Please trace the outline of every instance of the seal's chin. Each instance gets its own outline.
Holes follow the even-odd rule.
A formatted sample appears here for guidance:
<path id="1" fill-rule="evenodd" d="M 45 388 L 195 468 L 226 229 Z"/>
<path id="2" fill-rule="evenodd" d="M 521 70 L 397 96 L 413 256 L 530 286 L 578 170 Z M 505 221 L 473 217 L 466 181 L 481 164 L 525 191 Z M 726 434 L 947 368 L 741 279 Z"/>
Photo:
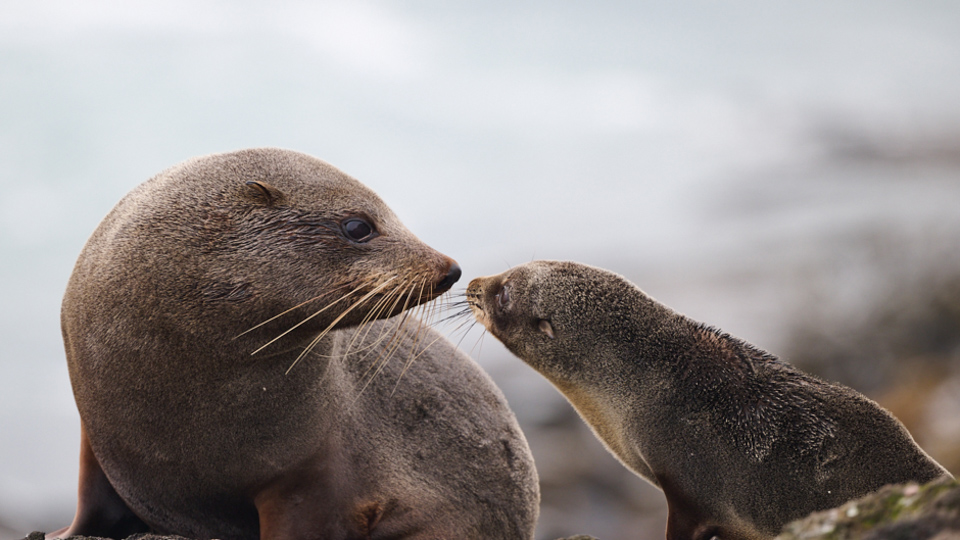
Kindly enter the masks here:
<path id="1" fill-rule="evenodd" d="M 478 305 L 471 304 L 470 307 L 473 314 L 476 320 L 482 324 L 487 330 L 491 330 L 490 319 L 487 315 L 485 311 Z"/>

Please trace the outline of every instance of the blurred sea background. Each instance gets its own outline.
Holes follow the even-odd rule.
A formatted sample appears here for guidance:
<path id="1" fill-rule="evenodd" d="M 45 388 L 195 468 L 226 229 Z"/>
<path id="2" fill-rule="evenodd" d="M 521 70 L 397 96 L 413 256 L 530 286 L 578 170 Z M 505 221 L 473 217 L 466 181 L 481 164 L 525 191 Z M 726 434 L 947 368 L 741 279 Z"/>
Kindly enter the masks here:
<path id="1" fill-rule="evenodd" d="M 536 258 L 574 259 L 620 272 L 660 301 L 875 398 L 904 421 L 920 444 L 957 475 L 960 469 L 960 3 L 944 0 L 676 2 L 573 1 L 237 1 L 0 0 L 0 538 L 19 538 L 32 530 L 52 530 L 70 523 L 75 502 L 79 430 L 59 332 L 59 303 L 74 262 L 89 233 L 124 193 L 156 173 L 191 156 L 255 146 L 289 147 L 325 159 L 375 189 L 418 236 L 461 262 L 463 282 Z M 608 540 L 663 537 L 665 505 L 662 494 L 622 468 L 599 444 L 553 387 L 475 328 L 461 342 L 504 390 L 528 437 L 541 475 L 543 503 L 538 539 L 585 532 Z"/>

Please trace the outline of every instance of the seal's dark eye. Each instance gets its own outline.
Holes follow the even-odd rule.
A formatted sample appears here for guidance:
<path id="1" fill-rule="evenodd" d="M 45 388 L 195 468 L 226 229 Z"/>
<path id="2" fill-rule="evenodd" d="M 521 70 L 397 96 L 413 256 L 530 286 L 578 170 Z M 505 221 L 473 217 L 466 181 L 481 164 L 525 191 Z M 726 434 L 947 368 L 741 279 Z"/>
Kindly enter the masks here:
<path id="1" fill-rule="evenodd" d="M 500 308 L 505 308 L 509 304 L 510 300 L 510 294 L 508 285 L 504 285 L 500 291 L 495 295 L 497 303 Z"/>
<path id="2" fill-rule="evenodd" d="M 372 225 L 365 220 L 360 218 L 348 218 L 341 223 L 342 230 L 348 238 L 356 242 L 364 242 L 368 241 L 374 237 L 376 232 Z"/>

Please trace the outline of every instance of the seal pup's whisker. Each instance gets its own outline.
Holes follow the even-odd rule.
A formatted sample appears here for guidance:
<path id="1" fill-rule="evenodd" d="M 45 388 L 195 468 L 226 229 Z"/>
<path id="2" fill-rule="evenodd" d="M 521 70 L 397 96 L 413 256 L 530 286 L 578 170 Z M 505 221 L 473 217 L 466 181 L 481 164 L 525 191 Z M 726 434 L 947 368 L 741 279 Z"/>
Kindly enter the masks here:
<path id="1" fill-rule="evenodd" d="M 453 293 L 448 293 L 449 296 L 444 303 L 438 313 L 439 318 L 436 322 L 437 325 L 447 325 L 452 321 L 462 318 L 472 320 L 472 317 L 468 317 L 472 312 L 470 300 L 466 296 L 466 290 Z"/>
<path id="2" fill-rule="evenodd" d="M 484 327 L 480 335 L 477 339 L 474 344 L 471 348 L 469 353 L 472 357 L 475 349 L 477 352 L 476 356 L 478 359 L 482 351 L 482 345 L 484 338 L 488 333 L 488 330 Z M 464 337 L 467 335 L 465 333 Z"/>
<path id="3" fill-rule="evenodd" d="M 482 351 L 482 346 L 483 340 L 486 335 L 488 331 L 485 325 L 481 325 L 484 326 L 480 335 L 477 339 L 474 344 L 471 348 L 469 354 L 472 356 L 475 349 L 477 350 L 477 358 Z M 469 290 L 467 294 L 469 303 L 473 308 L 475 304 L 478 308 L 480 307 L 479 303 L 474 304 L 476 300 L 470 299 L 470 295 Z M 475 317 L 474 321 L 479 323 L 479 320 Z M 479 294 L 474 296 L 479 297 Z M 463 336 L 466 337 L 466 332 Z M 470 330 L 473 326 L 471 325 Z"/>
<path id="4" fill-rule="evenodd" d="M 459 340 L 457 341 L 456 346 L 459 349 L 462 343 L 465 338 L 474 327 L 477 323 L 477 321 L 466 321 L 456 328 L 455 332 L 464 326 L 466 326 L 466 328 L 463 332 Z"/>
<path id="5" fill-rule="evenodd" d="M 437 309 L 434 315 L 435 318 L 431 321 L 431 325 L 438 325 L 442 326 L 452 321 L 460 318 L 471 313 L 469 304 L 462 300 L 449 300 Z"/>
<path id="6" fill-rule="evenodd" d="M 477 352 L 476 354 L 478 359 L 482 354 L 482 347 L 484 339 L 488 333 L 485 329 L 479 337 L 473 348 L 471 348 L 471 356 L 473 353 L 474 348 L 476 348 Z"/>
<path id="7" fill-rule="evenodd" d="M 460 334 L 460 338 L 457 341 L 455 346 L 459 348 L 465 338 L 477 323 L 475 319 L 471 317 L 463 317 L 463 320 L 451 329 L 449 333 L 452 338 L 456 338 L 457 334 Z"/>
<path id="8" fill-rule="evenodd" d="M 447 306 L 447 310 L 459 309 L 461 310 L 443 316 L 436 324 L 450 328 L 446 331 L 450 337 L 456 339 L 458 334 L 462 334 L 455 344 L 459 348 L 463 340 L 477 322 L 473 316 L 469 301 L 465 297 L 465 293 L 459 293 L 455 296 L 462 299 L 451 302 Z M 457 324 L 453 325 L 454 321 Z M 457 306 L 456 308 L 451 306 Z"/>
<path id="9" fill-rule="evenodd" d="M 460 310 L 447 315 L 437 321 L 437 324 L 444 324 L 458 319 L 465 318 L 470 315 L 472 311 L 468 304 L 463 307 L 459 307 Z"/>
<path id="10" fill-rule="evenodd" d="M 451 299 L 444 302 L 441 311 L 452 311 L 461 309 L 469 307 L 469 303 L 466 299 L 454 300 Z"/>

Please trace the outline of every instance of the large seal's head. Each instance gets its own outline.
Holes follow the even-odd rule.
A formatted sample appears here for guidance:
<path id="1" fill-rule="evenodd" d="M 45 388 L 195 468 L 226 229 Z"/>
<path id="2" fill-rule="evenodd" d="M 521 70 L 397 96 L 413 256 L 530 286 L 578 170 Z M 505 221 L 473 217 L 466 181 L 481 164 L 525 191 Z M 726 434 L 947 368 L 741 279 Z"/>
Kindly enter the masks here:
<path id="1" fill-rule="evenodd" d="M 233 338 L 255 328 L 246 338 L 261 344 L 287 329 L 293 330 L 264 354 L 284 352 L 325 328 L 355 325 L 369 319 L 387 317 L 441 295 L 461 276 L 458 264 L 419 241 L 373 191 L 330 165 L 304 154 L 275 149 L 254 149 L 193 159 L 167 170 L 136 188 L 115 207 L 91 238 L 79 260 L 64 302 L 65 330 L 69 341 L 72 325 L 88 311 L 132 324 L 142 321 L 150 332 L 190 333 L 194 339 Z M 258 326 L 273 317 L 287 313 L 272 325 Z M 166 335 L 158 339 L 183 339 L 187 336 Z M 96 336 L 103 342 L 114 336 Z M 118 351 L 130 344 L 117 344 Z"/>

